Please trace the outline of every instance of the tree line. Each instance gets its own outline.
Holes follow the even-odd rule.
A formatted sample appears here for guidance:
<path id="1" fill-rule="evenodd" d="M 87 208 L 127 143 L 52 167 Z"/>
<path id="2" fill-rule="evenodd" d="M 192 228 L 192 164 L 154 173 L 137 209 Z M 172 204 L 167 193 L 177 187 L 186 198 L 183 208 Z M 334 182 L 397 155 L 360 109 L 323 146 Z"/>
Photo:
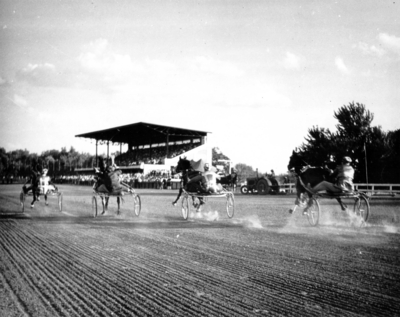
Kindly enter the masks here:
<path id="1" fill-rule="evenodd" d="M 309 129 L 304 141 L 296 150 L 310 166 L 323 166 L 329 162 L 339 164 L 343 156 L 348 156 L 352 158 L 354 167 L 356 171 L 354 180 L 358 183 L 400 183 L 400 129 L 386 132 L 379 126 L 373 126 L 372 123 L 374 116 L 363 104 L 353 102 L 339 108 L 334 114 L 334 118 L 338 121 L 336 125 L 337 131 L 333 132 L 328 129 L 315 126 Z"/>
<path id="2" fill-rule="evenodd" d="M 338 164 L 343 156 L 351 156 L 356 171 L 355 182 L 362 183 L 400 183 L 400 129 L 386 132 L 379 126 L 372 126 L 374 115 L 362 104 L 353 102 L 339 108 L 334 114 L 334 118 L 338 121 L 335 132 L 316 126 L 310 128 L 304 142 L 295 149 L 310 166 L 323 166 L 330 162 Z M 0 148 L 0 174 L 26 177 L 33 166 L 39 165 L 48 168 L 51 176 L 74 174 L 75 168 L 93 168 L 96 164 L 96 156 L 88 153 L 79 153 L 72 147 L 68 150 L 64 147 L 60 150 L 51 150 L 45 151 L 40 154 L 31 153 L 27 150 L 18 150 L 7 152 L 4 148 Z M 234 166 L 243 180 L 250 176 L 254 176 L 257 172 L 251 166 L 244 163 L 239 163 Z M 213 165 L 219 165 L 221 161 L 231 160 L 217 148 L 212 148 L 212 155 Z M 116 152 L 116 156 L 121 153 Z"/>

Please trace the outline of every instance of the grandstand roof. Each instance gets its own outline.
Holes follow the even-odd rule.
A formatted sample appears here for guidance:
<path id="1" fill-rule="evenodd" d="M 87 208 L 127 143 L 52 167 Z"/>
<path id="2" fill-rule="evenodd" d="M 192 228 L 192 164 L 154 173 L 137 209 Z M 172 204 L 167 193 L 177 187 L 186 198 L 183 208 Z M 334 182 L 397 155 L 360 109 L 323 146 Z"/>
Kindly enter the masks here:
<path id="1" fill-rule="evenodd" d="M 164 143 L 168 140 L 170 142 L 183 141 L 191 139 L 205 137 L 210 132 L 192 130 L 143 122 L 136 123 L 102 130 L 76 135 L 75 137 L 78 137 L 94 139 L 98 141 L 103 141 L 107 142 L 129 144 L 133 146 Z"/>

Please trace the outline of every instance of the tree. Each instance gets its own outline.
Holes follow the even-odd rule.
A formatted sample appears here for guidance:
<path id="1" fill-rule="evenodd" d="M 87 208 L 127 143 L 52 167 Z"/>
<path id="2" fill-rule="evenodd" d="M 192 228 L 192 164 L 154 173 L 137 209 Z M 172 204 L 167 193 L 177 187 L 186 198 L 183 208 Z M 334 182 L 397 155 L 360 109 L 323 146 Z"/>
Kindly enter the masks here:
<path id="1" fill-rule="evenodd" d="M 380 126 L 371 126 L 374 116 L 363 104 L 351 102 L 349 105 L 341 107 L 337 112 L 334 112 L 334 118 L 338 120 L 337 129 L 337 133 L 332 133 L 327 129 L 315 127 L 308 130 L 308 134 L 304 142 L 300 147 L 300 151 L 305 160 L 309 165 L 318 166 L 322 166 L 331 156 L 338 165 L 343 156 L 350 156 L 353 160 L 353 164 L 356 170 L 355 181 L 360 182 L 387 182 L 387 171 L 390 170 L 392 174 L 399 175 L 399 172 L 393 172 L 395 168 L 393 162 L 397 159 L 398 163 L 400 159 L 399 153 L 390 149 L 396 144 L 397 134 L 385 133 Z M 398 175 L 395 182 L 400 182 Z M 389 163 L 391 168 L 384 167 Z"/>
<path id="2" fill-rule="evenodd" d="M 256 175 L 255 174 L 255 172 L 252 167 L 246 164 L 242 163 L 239 163 L 235 165 L 235 169 L 237 170 L 238 176 L 239 181 L 243 181 L 247 179 L 248 177 Z"/>

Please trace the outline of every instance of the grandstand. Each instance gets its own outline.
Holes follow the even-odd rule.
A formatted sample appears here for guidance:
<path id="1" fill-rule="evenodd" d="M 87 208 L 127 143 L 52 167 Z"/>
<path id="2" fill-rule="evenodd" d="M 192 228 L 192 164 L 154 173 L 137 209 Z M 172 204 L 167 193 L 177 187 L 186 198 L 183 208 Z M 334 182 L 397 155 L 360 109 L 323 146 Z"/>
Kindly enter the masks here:
<path id="1" fill-rule="evenodd" d="M 209 132 L 186 129 L 143 122 L 131 124 L 77 135 L 75 137 L 94 139 L 96 148 L 96 162 L 98 162 L 98 146 L 102 144 L 107 144 L 107 160 L 109 157 L 109 146 L 119 144 L 121 149 L 120 154 L 115 158 L 115 162 L 123 172 L 132 173 L 138 172 L 147 173 L 151 171 L 164 170 L 170 170 L 171 166 L 175 166 L 180 156 L 185 156 L 189 159 L 197 160 L 201 159 L 211 164 L 212 160 L 212 150 L 207 144 L 207 136 Z M 87 173 L 91 169 L 75 169 L 79 173 Z M 128 145 L 128 151 L 122 154 L 122 145 Z"/>

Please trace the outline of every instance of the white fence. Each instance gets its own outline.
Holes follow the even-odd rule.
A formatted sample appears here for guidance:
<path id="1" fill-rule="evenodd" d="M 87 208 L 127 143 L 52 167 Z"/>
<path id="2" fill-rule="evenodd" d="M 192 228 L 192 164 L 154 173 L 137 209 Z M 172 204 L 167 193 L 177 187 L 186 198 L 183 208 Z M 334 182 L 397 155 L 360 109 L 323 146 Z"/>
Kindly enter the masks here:
<path id="1" fill-rule="evenodd" d="M 358 184 L 354 184 L 356 190 L 369 193 L 372 196 L 393 196 L 400 195 L 400 184 L 372 184 L 360 183 Z M 296 192 L 296 188 L 295 183 L 289 183 L 280 185 L 281 192 L 291 193 L 295 193 Z"/>

